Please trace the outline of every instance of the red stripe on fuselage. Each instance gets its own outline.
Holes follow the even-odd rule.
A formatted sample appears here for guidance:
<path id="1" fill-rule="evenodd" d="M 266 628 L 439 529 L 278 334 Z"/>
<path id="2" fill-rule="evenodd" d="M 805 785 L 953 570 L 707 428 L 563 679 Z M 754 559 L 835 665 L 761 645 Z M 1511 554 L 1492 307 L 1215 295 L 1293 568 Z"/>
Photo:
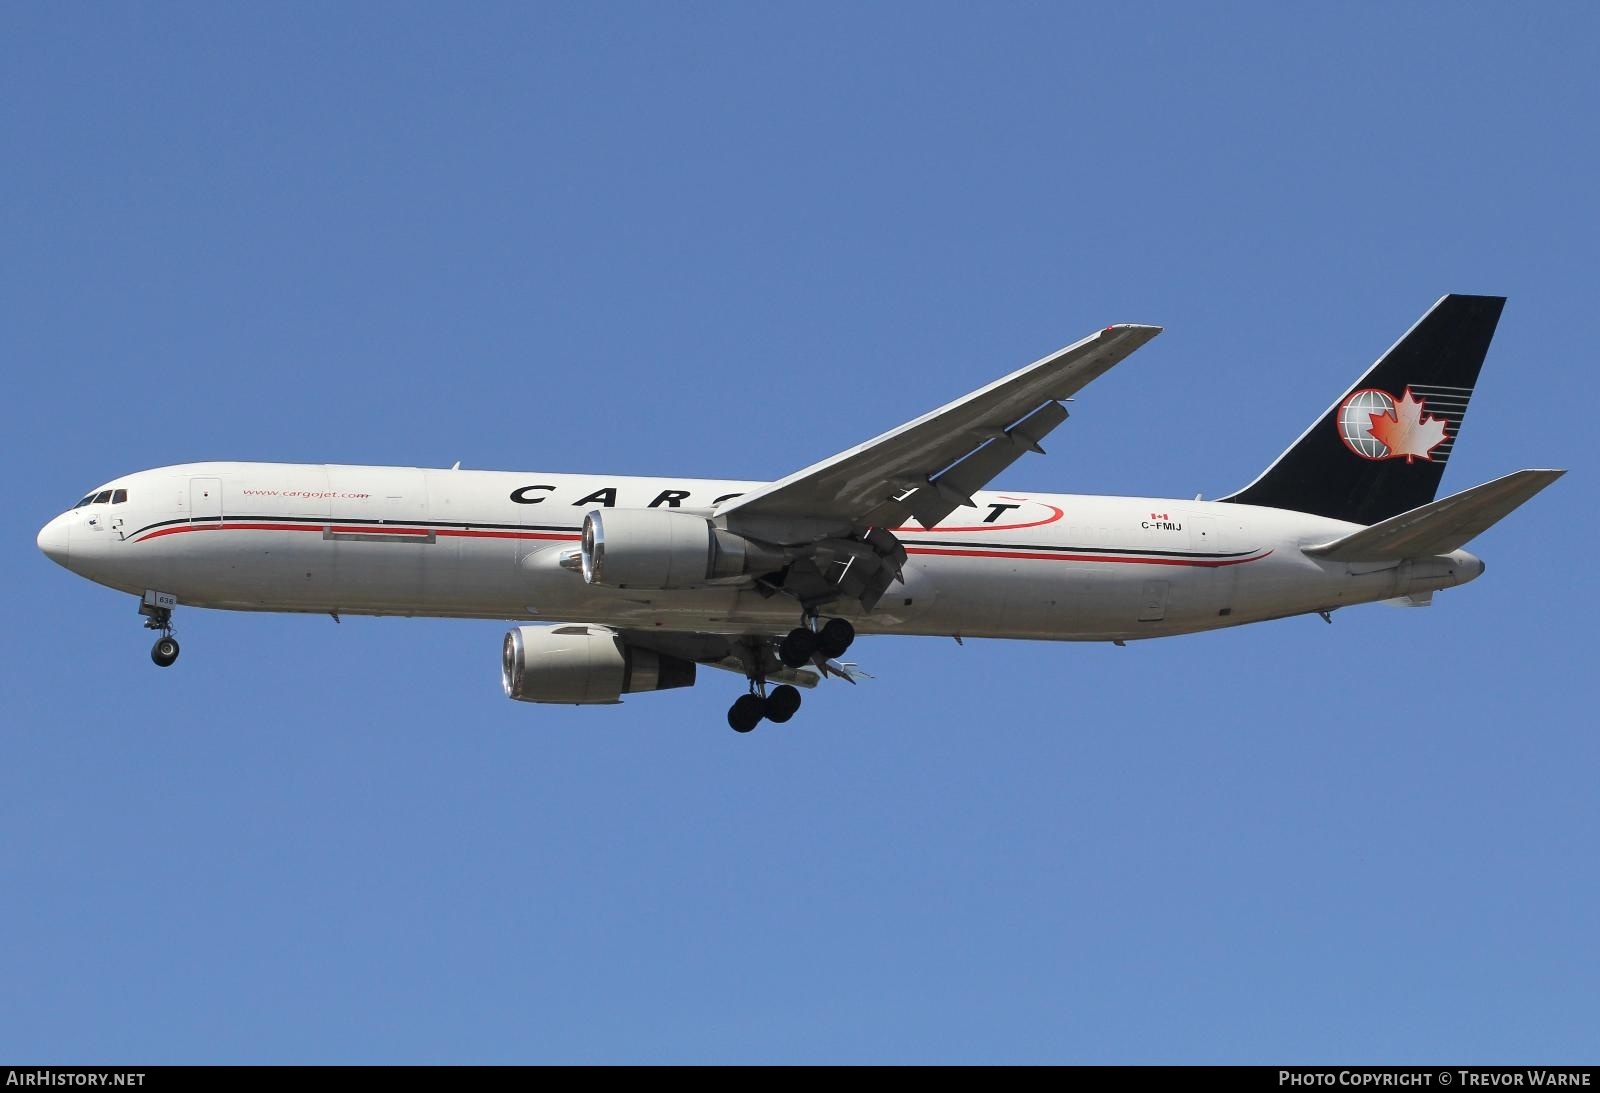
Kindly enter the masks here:
<path id="1" fill-rule="evenodd" d="M 135 542 L 144 542 L 170 535 L 192 532 L 230 530 L 275 531 L 322 531 L 322 526 L 292 524 L 254 523 L 242 524 L 203 523 L 174 526 L 157 530 L 139 538 Z"/>

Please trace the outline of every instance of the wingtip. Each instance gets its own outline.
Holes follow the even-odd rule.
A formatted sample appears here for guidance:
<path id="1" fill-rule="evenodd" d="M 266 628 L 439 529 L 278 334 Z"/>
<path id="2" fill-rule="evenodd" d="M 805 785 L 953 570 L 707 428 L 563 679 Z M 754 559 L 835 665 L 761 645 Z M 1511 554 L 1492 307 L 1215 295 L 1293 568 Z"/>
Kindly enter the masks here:
<path id="1" fill-rule="evenodd" d="M 1109 335 L 1127 332 L 1142 332 L 1149 336 L 1154 336 L 1162 332 L 1163 327 L 1144 324 L 1113 324 L 1105 327 L 1102 333 Z"/>

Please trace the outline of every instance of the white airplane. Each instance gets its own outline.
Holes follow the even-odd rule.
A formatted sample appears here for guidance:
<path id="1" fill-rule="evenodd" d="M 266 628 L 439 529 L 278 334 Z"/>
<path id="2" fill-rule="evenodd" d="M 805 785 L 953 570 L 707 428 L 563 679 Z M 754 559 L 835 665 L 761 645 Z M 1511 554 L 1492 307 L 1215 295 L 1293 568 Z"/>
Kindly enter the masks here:
<path id="1" fill-rule="evenodd" d="M 623 694 L 691 686 L 698 664 L 731 670 L 749 681 L 727 718 L 739 733 L 795 715 L 802 687 L 863 674 L 842 658 L 857 633 L 1119 642 L 1227 627 L 1375 601 L 1427 606 L 1434 592 L 1476 579 L 1485 566 L 1461 547 L 1565 473 L 1526 469 L 1439 500 L 1434 498 L 1505 299 L 1449 295 L 1440 300 L 1251 485 L 1216 502 L 984 490 L 1069 416 L 1061 403 L 1161 332 L 1154 326 L 1113 325 L 926 415 L 773 483 L 328 465 L 202 462 L 143 471 L 106 482 L 39 531 L 39 549 L 76 574 L 138 597 L 147 628 L 160 631 L 151 659 L 167 667 L 179 657 L 171 619 L 177 605 L 243 610 L 518 620 L 502 642 L 503 688 L 511 699 L 541 703 L 617 703 Z"/>

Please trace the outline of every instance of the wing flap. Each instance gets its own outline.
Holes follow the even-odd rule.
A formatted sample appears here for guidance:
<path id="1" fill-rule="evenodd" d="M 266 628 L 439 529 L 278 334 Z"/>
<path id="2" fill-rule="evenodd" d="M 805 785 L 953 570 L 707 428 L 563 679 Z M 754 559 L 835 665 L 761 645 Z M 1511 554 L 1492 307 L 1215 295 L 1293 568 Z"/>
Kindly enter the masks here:
<path id="1" fill-rule="evenodd" d="M 992 438 L 951 466 L 929 479 L 927 485 L 918 488 L 900 501 L 924 527 L 933 527 L 958 507 L 974 505 L 972 496 L 1028 452 L 1044 453 L 1040 440 L 1067 419 L 1069 413 L 1059 402 L 1049 401 L 997 437 Z M 881 525 L 889 522 L 890 513 L 885 513 L 870 522 Z"/>
<path id="2" fill-rule="evenodd" d="M 795 668 L 779 665 L 766 672 L 765 678 L 771 683 L 791 685 L 808 689 L 816 688 L 822 677 L 818 672 L 810 668 Z M 705 666 L 744 675 L 749 672 L 744 660 L 732 655 L 719 660 L 701 661 Z"/>
<path id="3" fill-rule="evenodd" d="M 1108 327 L 940 408 L 866 442 L 728 502 L 718 510 L 718 516 L 778 518 L 831 521 L 841 525 L 891 522 L 868 517 L 887 505 L 902 518 L 915 510 L 907 502 L 914 492 L 936 495 L 940 501 L 924 496 L 917 505 L 930 515 L 945 503 L 947 514 L 1027 450 L 1038 450 L 1038 438 L 1065 418 L 1065 410 L 1058 405 L 1160 333 L 1160 327 L 1127 324 Z"/>
<path id="4" fill-rule="evenodd" d="M 625 629 L 616 631 L 627 644 L 713 668 L 748 676 L 753 668 L 770 682 L 791 684 L 802 688 L 814 688 L 825 674 L 816 667 L 790 668 L 779 661 L 776 654 L 777 636 L 748 635 L 738 636 L 691 631 Z M 848 675 L 856 666 L 828 662 L 830 668 L 842 675 Z M 856 669 L 856 676 L 866 676 Z"/>
<path id="5" fill-rule="evenodd" d="M 1450 553 L 1488 529 L 1567 472 L 1555 469 L 1525 469 L 1408 511 L 1331 542 L 1304 549 L 1307 555 L 1336 561 L 1359 562 L 1398 560 Z"/>

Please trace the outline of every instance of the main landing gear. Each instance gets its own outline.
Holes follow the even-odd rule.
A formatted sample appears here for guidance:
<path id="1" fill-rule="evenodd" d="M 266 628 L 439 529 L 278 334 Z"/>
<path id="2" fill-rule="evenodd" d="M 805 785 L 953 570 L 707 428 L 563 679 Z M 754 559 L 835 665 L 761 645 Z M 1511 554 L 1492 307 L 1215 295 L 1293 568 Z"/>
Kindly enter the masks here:
<path id="1" fill-rule="evenodd" d="M 810 663 L 815 655 L 827 660 L 839 657 L 852 645 L 855 635 L 853 625 L 843 618 L 830 619 L 819 628 L 813 628 L 816 621 L 814 617 L 808 620 L 811 625 L 798 627 L 787 634 L 779 645 L 778 658 L 787 667 L 798 668 Z"/>
<path id="2" fill-rule="evenodd" d="M 807 617 L 806 624 L 791 631 L 778 643 L 777 658 L 787 668 L 800 668 L 819 658 L 824 661 L 841 656 L 849 648 L 855 637 L 854 627 L 846 619 L 834 618 L 817 628 L 816 616 Z M 736 732 L 749 733 L 764 719 L 780 724 L 788 722 L 801 706 L 801 694 L 797 688 L 788 684 L 779 685 L 769 692 L 764 674 L 753 670 L 750 679 L 750 692 L 736 700 L 728 713 L 728 723 Z"/>
<path id="3" fill-rule="evenodd" d="M 767 694 L 765 680 L 752 681 L 752 691 L 736 700 L 728 714 L 728 723 L 735 732 L 749 733 L 764 719 L 781 724 L 790 720 L 798 710 L 802 700 L 798 689 L 789 684 L 780 685 Z"/>
<path id="4" fill-rule="evenodd" d="M 144 627 L 148 629 L 161 631 L 161 635 L 151 647 L 151 659 L 158 667 L 169 667 L 178 659 L 180 647 L 173 634 L 171 605 L 158 595 L 147 594 L 139 609 L 139 613 L 145 617 Z"/>

